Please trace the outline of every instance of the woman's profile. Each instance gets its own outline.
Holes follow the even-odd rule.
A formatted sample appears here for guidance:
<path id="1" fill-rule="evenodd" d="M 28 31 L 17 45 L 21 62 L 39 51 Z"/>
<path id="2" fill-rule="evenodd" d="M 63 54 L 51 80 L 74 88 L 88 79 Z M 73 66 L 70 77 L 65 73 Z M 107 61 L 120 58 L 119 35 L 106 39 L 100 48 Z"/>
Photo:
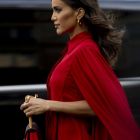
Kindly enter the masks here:
<path id="1" fill-rule="evenodd" d="M 113 25 L 112 17 L 105 14 L 100 8 L 97 0 L 52 0 L 52 5 L 53 13 L 51 19 L 54 23 L 58 36 L 69 32 L 70 39 L 62 53 L 62 57 L 56 62 L 48 76 L 47 83 L 47 100 L 33 98 L 27 103 L 21 104 L 21 110 L 28 116 L 41 114 L 46 112 L 46 140 L 140 140 L 140 131 L 134 120 L 124 91 L 112 69 L 115 64 L 121 45 L 124 32 L 123 30 L 118 31 Z"/>

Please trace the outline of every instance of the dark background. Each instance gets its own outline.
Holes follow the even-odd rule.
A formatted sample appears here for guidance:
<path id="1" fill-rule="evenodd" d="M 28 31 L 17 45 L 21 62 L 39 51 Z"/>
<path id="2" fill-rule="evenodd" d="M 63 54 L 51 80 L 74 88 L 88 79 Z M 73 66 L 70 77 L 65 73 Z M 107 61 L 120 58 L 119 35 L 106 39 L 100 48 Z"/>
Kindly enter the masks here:
<path id="1" fill-rule="evenodd" d="M 54 26 L 50 19 L 52 12 L 50 8 L 46 9 L 36 8 L 6 8 L 2 7 L 0 10 L 0 80 L 0 86 L 11 85 L 17 85 L 40 84 L 45 84 L 46 82 L 47 76 L 50 70 L 56 61 L 61 55 L 61 52 L 69 39 L 68 35 L 57 36 Z M 117 24 L 121 28 L 125 28 L 126 32 L 123 40 L 122 49 L 119 55 L 118 61 L 116 67 L 114 71 L 119 78 L 126 77 L 140 77 L 140 21 L 139 14 L 140 16 L 140 11 L 126 9 L 124 10 L 112 10 L 119 16 Z M 22 140 L 24 135 L 25 129 L 28 123 L 28 120 L 20 109 L 20 104 L 8 102 L 5 98 L 5 103 L 0 103 L 0 108 L 1 130 L 1 139 L 7 140 L 9 139 Z M 34 116 L 33 119 L 39 126 L 44 136 L 45 130 L 45 114 L 37 116 Z M 19 98 L 14 98 L 17 100 Z"/>
<path id="2" fill-rule="evenodd" d="M 44 83 L 46 82 L 47 76 L 51 68 L 56 61 L 60 56 L 60 54 L 69 39 L 68 34 L 60 36 L 57 35 L 55 30 L 54 25 L 50 20 L 52 11 L 50 10 L 37 10 L 9 9 L 0 9 L 0 18 L 1 16 L 0 23 L 0 64 L 1 78 L 0 85 L 8 85 Z M 119 28 L 125 28 L 126 32 L 123 40 L 122 49 L 119 54 L 119 58 L 114 71 L 118 77 L 136 77 L 140 76 L 140 59 L 139 55 L 140 49 L 140 20 L 139 16 L 140 12 L 138 11 L 115 11 L 113 12 L 119 16 L 117 23 Z"/>

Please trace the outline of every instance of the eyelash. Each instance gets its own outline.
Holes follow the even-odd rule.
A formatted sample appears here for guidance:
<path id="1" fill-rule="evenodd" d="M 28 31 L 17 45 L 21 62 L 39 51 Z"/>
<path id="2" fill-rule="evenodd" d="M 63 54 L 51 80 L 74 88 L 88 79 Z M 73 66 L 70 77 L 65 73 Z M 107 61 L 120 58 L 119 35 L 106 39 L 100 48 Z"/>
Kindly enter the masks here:
<path id="1" fill-rule="evenodd" d="M 54 9 L 58 12 L 56 13 L 60 13 L 61 11 L 61 9 Z"/>

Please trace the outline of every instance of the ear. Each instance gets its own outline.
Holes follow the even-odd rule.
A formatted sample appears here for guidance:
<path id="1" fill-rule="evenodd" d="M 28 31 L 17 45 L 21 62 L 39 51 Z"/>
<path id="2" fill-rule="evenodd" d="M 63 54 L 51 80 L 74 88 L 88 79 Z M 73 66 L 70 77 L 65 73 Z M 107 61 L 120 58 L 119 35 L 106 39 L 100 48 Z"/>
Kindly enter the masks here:
<path id="1" fill-rule="evenodd" d="M 77 20 L 81 20 L 84 16 L 85 14 L 85 10 L 82 8 L 78 8 L 80 9 L 77 9 L 78 14 L 77 15 Z"/>

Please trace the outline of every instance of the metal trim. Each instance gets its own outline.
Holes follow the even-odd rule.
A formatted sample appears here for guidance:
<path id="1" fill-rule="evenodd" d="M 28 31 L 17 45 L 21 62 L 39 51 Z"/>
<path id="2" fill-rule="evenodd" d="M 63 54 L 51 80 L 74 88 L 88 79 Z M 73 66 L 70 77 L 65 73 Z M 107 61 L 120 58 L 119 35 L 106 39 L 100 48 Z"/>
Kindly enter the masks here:
<path id="1" fill-rule="evenodd" d="M 40 91 L 42 92 L 43 91 L 47 92 L 45 91 L 47 91 L 46 84 L 36 84 L 32 85 L 20 85 L 6 86 L 0 86 L 0 94 L 3 93 L 11 93 L 15 92 L 13 93 L 22 92 L 32 92 L 37 91 L 35 92 Z"/>
<path id="2" fill-rule="evenodd" d="M 15 92 L 13 93 L 28 92 L 39 92 L 37 91 L 43 92 L 47 92 L 46 84 L 35 84 L 33 85 L 21 85 L 5 86 L 0 86 L 0 94 L 3 93 L 11 93 Z M 120 82 L 122 86 L 129 86 L 140 85 L 140 77 L 134 77 L 130 78 L 120 78 L 118 79 Z"/>

